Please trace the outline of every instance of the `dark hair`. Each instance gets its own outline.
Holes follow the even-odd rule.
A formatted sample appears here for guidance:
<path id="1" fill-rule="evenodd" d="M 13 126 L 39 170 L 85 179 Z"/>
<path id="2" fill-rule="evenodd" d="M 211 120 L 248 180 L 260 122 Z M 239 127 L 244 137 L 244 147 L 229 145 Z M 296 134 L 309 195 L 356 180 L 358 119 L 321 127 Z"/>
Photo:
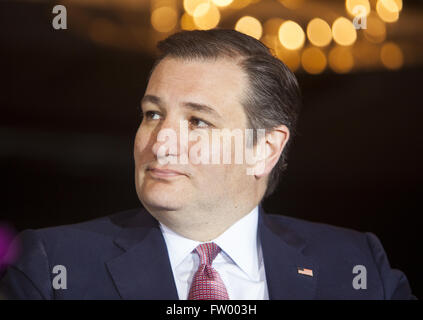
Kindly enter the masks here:
<path id="1" fill-rule="evenodd" d="M 215 59 L 223 57 L 234 58 L 247 75 L 249 82 L 248 87 L 241 102 L 245 110 L 248 121 L 248 127 L 254 129 L 265 128 L 267 132 L 280 125 L 286 125 L 290 132 L 290 137 L 278 162 L 272 170 L 269 176 L 266 192 L 264 198 L 270 196 L 275 190 L 279 182 L 282 173 L 287 168 L 287 153 L 293 138 L 296 133 L 295 129 L 301 103 L 301 96 L 299 86 L 295 76 L 284 63 L 274 56 L 266 46 L 254 38 L 234 30 L 224 29 L 184 31 L 172 35 L 158 43 L 157 47 L 161 53 L 156 61 L 150 75 L 159 62 L 166 57 L 189 59 Z M 253 145 L 257 144 L 257 139 L 254 135 Z"/>

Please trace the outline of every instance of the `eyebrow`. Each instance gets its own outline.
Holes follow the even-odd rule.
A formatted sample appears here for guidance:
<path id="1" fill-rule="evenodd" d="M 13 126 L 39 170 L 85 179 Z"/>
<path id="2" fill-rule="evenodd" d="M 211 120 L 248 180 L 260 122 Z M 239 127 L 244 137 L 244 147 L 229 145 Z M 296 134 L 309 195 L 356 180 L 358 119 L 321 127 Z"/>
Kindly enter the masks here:
<path id="1" fill-rule="evenodd" d="M 223 120 L 222 116 L 213 108 L 205 104 L 193 102 L 184 102 L 183 101 L 182 106 L 193 111 L 197 111 L 206 113 L 219 119 L 219 120 Z M 164 103 L 159 97 L 152 95 L 146 95 L 142 98 L 141 103 L 141 105 L 148 102 L 152 103 L 158 106 L 163 109 L 164 107 Z"/>

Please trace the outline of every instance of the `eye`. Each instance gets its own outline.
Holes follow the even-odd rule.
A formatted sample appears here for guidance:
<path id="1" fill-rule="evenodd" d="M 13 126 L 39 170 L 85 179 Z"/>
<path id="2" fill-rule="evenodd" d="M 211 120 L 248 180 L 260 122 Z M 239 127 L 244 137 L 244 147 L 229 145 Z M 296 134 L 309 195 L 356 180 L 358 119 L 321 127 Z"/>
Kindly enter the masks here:
<path id="1" fill-rule="evenodd" d="M 190 119 L 191 123 L 195 126 L 201 128 L 206 128 L 210 126 L 211 126 L 211 124 L 205 121 L 198 118 L 194 118 L 194 117 Z"/>
<path id="2" fill-rule="evenodd" d="M 148 120 L 156 120 L 158 119 L 154 119 L 152 118 L 156 115 L 160 116 L 158 115 L 160 114 L 154 111 L 148 111 L 144 113 L 143 116 L 144 117 Z"/>

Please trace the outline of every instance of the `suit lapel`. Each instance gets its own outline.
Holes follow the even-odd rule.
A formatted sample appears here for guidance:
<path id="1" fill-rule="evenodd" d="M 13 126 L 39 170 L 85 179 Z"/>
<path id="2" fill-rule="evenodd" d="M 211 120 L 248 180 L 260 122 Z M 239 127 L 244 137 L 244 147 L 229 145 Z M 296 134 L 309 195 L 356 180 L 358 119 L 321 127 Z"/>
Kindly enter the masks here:
<path id="1" fill-rule="evenodd" d="M 112 277 L 116 287 L 120 295 L 123 299 L 164 299 L 177 300 L 178 296 L 168 255 L 166 245 L 161 232 L 158 222 L 143 208 L 136 214 L 126 222 L 121 233 L 115 238 L 114 243 L 119 247 L 124 250 L 124 253 L 106 263 L 108 269 Z"/>
<path id="2" fill-rule="evenodd" d="M 304 240 L 287 227 L 282 224 L 272 221 L 272 218 L 266 215 L 261 205 L 259 207 L 259 235 L 261 242 L 267 282 L 270 300 L 296 299 L 307 300 L 315 298 L 318 273 L 318 265 L 302 253 L 305 246 Z M 298 268 L 305 268 L 313 271 L 313 276 L 306 275 L 298 273 Z"/>
<path id="3" fill-rule="evenodd" d="M 158 223 L 143 207 L 122 225 L 122 230 L 114 240 L 115 244 L 125 252 L 106 263 L 108 269 L 119 293 L 123 299 L 161 299 L 178 300 L 178 296 L 169 259 L 165 242 Z M 283 224 L 273 222 L 271 217 L 266 214 L 260 204 L 259 213 L 258 232 L 261 242 L 269 295 L 270 300 L 295 299 L 314 299 L 316 292 L 318 268 L 316 263 L 302 253 L 305 248 L 305 241 Z M 298 268 L 305 268 L 313 270 L 313 276 L 298 274 Z"/>

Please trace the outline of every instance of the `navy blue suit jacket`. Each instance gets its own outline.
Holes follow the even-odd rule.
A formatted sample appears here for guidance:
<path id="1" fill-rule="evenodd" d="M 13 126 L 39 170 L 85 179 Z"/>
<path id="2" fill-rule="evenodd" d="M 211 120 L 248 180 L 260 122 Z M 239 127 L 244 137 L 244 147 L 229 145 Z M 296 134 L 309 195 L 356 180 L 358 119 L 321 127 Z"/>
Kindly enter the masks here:
<path id="1" fill-rule="evenodd" d="M 178 299 L 177 293 L 165 242 L 157 222 L 143 207 L 82 223 L 35 230 L 25 230 L 17 237 L 23 250 L 18 261 L 9 267 L 0 282 L 0 293 L 7 298 L 17 299 Z M 406 277 L 402 272 L 391 268 L 383 247 L 375 235 L 283 216 L 266 214 L 260 204 L 259 213 L 258 234 L 261 240 L 266 276 L 270 299 L 414 299 Z M 55 265 L 66 267 L 67 289 L 53 289 L 52 282 L 56 274 L 52 272 Z M 354 274 L 352 269 L 357 265 L 365 266 L 367 279 L 366 289 L 355 289 L 353 285 Z M 298 273 L 298 267 L 312 270 L 313 276 Z"/>

